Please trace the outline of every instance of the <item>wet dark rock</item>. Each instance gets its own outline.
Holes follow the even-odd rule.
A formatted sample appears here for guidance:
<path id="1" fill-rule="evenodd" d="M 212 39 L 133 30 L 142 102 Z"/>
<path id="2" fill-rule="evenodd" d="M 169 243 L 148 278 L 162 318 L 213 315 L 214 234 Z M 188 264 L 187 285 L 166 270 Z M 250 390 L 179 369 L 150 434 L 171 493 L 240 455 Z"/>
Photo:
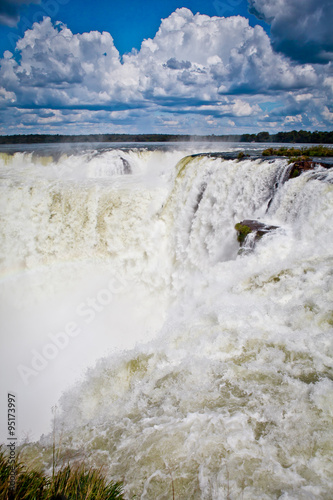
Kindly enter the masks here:
<path id="1" fill-rule="evenodd" d="M 234 226 L 238 233 L 238 240 L 240 244 L 241 248 L 248 249 L 253 249 L 257 241 L 261 239 L 265 235 L 279 228 L 279 226 L 275 226 L 266 224 L 255 220 L 244 220 Z"/>
<path id="2" fill-rule="evenodd" d="M 201 186 L 200 190 L 197 197 L 196 203 L 194 208 L 194 212 L 195 214 L 199 207 L 199 206 L 204 194 L 207 187 L 207 183 L 205 181 Z"/>
<path id="3" fill-rule="evenodd" d="M 132 171 L 131 167 L 129 163 L 126 159 L 121 157 L 121 159 L 123 163 L 124 170 L 124 174 L 131 174 L 132 172 Z"/>
<path id="4" fill-rule="evenodd" d="M 307 160 L 298 160 L 293 163 L 289 172 L 289 176 L 288 179 L 294 178 L 299 176 L 302 173 L 306 171 L 312 170 L 319 166 L 326 168 L 331 168 L 332 164 L 327 163 L 319 161 Z"/>

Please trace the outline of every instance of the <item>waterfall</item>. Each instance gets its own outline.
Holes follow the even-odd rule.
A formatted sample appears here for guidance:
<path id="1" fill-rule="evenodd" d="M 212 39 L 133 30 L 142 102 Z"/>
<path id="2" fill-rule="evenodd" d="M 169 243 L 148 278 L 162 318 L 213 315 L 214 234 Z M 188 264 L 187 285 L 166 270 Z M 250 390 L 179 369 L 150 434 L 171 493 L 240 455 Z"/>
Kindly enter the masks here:
<path id="1" fill-rule="evenodd" d="M 160 499 L 171 498 L 173 485 L 176 498 L 207 499 L 239 498 L 248 499 L 329 498 L 333 487 L 332 452 L 333 406 L 332 355 L 333 171 L 319 167 L 288 181 L 289 166 L 285 159 L 230 158 L 210 153 L 208 146 L 111 148 L 47 156 L 25 152 L 1 156 L 1 295 L 9 348 L 1 363 L 8 374 L 12 370 L 20 402 L 30 408 L 55 388 L 54 398 L 61 395 L 56 426 L 64 460 L 83 458 L 92 465 L 105 467 L 110 478 L 123 480 L 127 498 Z M 249 252 L 241 253 L 234 224 L 248 218 L 279 228 L 263 236 Z M 48 453 L 53 442 L 46 424 L 33 430 L 45 433 L 38 441 L 23 448 L 38 463 L 50 466 Z M 21 416 L 21 428 L 26 417 L 33 428 L 36 410 Z M 239 151 L 239 144 L 228 149 Z"/>

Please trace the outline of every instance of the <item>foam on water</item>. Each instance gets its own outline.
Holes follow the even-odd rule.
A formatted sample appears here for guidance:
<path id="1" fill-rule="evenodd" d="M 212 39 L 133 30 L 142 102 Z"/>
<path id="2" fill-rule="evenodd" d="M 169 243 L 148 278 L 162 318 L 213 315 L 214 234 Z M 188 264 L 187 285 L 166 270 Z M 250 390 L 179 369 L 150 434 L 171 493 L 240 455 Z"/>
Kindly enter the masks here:
<path id="1" fill-rule="evenodd" d="M 333 486 L 333 384 L 332 380 L 333 328 L 332 250 L 333 246 L 333 172 L 320 168 L 284 183 L 287 161 L 229 160 L 204 155 L 184 158 L 160 151 L 131 154 L 132 174 L 100 168 L 96 159 L 94 180 L 88 175 L 80 182 L 61 179 L 16 180 L 5 175 L 3 192 L 7 197 L 2 233 L 4 266 L 17 265 L 24 271 L 20 287 L 10 280 L 3 283 L 5 292 L 32 323 L 41 317 L 41 305 L 49 311 L 63 311 L 60 325 L 74 319 L 84 332 L 59 354 L 50 376 L 46 370 L 28 384 L 29 393 L 54 386 L 58 367 L 69 375 L 68 364 L 76 348 L 84 366 L 92 360 L 84 354 L 97 342 L 101 348 L 91 357 L 99 360 L 77 384 L 63 394 L 55 423 L 63 460 L 83 458 L 94 465 L 105 465 L 110 477 L 124 481 L 127 498 L 170 499 L 173 486 L 176 498 L 211 499 L 330 499 Z M 244 219 L 255 219 L 281 227 L 261 239 L 252 252 L 240 255 L 234 224 Z M 26 455 L 51 467 L 52 437 L 47 437 L 25 448 Z M 36 274 L 36 266 L 42 266 L 34 298 L 35 310 L 16 289 L 28 290 Z M 95 298 L 100 309 L 90 323 L 84 323 L 89 318 L 87 298 Z M 40 332 L 33 336 L 30 329 L 28 333 L 41 350 Z M 148 175 L 158 157 L 160 161 L 157 174 Z M 112 300 L 107 301 L 106 288 L 110 289 Z M 84 341 L 85 327 L 91 338 Z M 121 343 L 126 332 L 131 339 Z M 57 272 L 50 272 L 57 261 Z M 24 350 L 31 348 L 27 339 Z M 44 380 L 44 388 L 36 386 Z M 46 291 L 47 299 L 39 298 Z"/>

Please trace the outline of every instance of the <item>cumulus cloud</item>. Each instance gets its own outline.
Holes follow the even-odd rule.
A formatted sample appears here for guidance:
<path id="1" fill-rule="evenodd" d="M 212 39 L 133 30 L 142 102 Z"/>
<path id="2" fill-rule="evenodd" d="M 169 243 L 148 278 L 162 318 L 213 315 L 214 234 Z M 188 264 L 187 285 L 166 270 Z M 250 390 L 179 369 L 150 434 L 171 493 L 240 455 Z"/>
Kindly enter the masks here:
<path id="1" fill-rule="evenodd" d="M 16 26 L 20 19 L 20 7 L 25 4 L 34 3 L 40 3 L 40 0 L 0 0 L 0 24 L 6 25 L 10 27 Z"/>
<path id="2" fill-rule="evenodd" d="M 157 116 L 165 115 L 165 123 L 185 125 L 180 115 L 186 116 L 190 125 L 193 115 L 203 116 L 207 127 L 221 120 L 238 123 L 269 118 L 265 109 L 260 104 L 269 98 L 280 103 L 278 109 L 285 109 L 285 116 L 297 116 L 302 108 L 315 112 L 310 101 L 317 91 L 318 115 L 323 120 L 330 119 L 327 97 L 332 90 L 332 81 L 327 68 L 319 72 L 313 64 L 296 64 L 273 50 L 268 35 L 260 26 L 250 27 L 247 19 L 240 16 L 224 18 L 195 14 L 182 7 L 162 21 L 154 38 L 143 41 L 141 49 L 125 55 L 121 59 L 109 32 L 74 34 L 62 23 L 53 24 L 48 17 L 33 25 L 17 43 L 15 54 L 6 51 L 0 63 L 0 107 L 13 107 L 17 110 L 36 109 L 59 110 L 58 114 L 51 117 L 54 123 L 58 123 L 68 109 L 91 118 L 91 112 L 108 123 L 125 124 L 144 122 L 152 127 L 158 123 Z M 46 123 L 50 116 L 41 114 L 42 123 Z M 281 118 L 275 113 L 274 124 Z M 301 95 L 309 96 L 302 100 Z M 28 119 L 35 115 L 31 112 Z"/>
<path id="3" fill-rule="evenodd" d="M 154 39 L 145 40 L 139 53 L 131 54 L 124 57 L 125 64 L 139 69 L 146 76 L 140 80 L 141 90 L 147 97 L 169 101 L 172 96 L 185 98 L 194 97 L 199 100 L 219 100 L 219 95 L 236 94 L 267 93 L 272 91 L 303 88 L 317 84 L 317 78 L 314 69 L 310 66 L 291 66 L 287 60 L 273 51 L 268 36 L 260 26 L 250 27 L 248 20 L 240 16 L 226 18 L 210 17 L 198 14 L 194 15 L 187 9 L 183 8 L 176 11 L 163 21 Z M 177 46 L 177 59 L 173 56 Z"/>
<path id="4" fill-rule="evenodd" d="M 166 66 L 171 69 L 189 69 L 191 66 L 191 62 L 189 61 L 178 61 L 175 57 L 171 57 L 166 63 Z"/>
<path id="5" fill-rule="evenodd" d="M 19 104 L 24 105 L 67 107 L 77 107 L 97 104 L 97 105 L 109 104 L 112 97 L 115 103 L 124 100 L 122 94 L 126 87 L 126 81 L 123 82 L 123 89 L 119 89 L 118 95 L 115 95 L 117 88 L 111 84 L 122 79 L 114 76 L 122 67 L 119 54 L 113 43 L 113 39 L 109 33 L 92 32 L 74 35 L 67 27 L 62 24 L 52 25 L 50 18 L 45 18 L 41 23 L 35 23 L 31 29 L 26 31 L 24 37 L 17 42 L 16 49 L 20 56 L 19 63 L 14 57 L 8 58 L 8 52 L 1 62 L 0 77 L 3 85 L 15 92 Z"/>
<path id="6" fill-rule="evenodd" d="M 329 103 L 331 100 L 324 95 L 321 87 L 311 92 L 298 91 L 300 92 L 290 92 L 283 96 L 283 101 L 280 106 L 273 109 L 265 119 L 266 122 L 276 122 L 284 126 L 286 125 L 295 128 L 311 128 L 315 127 L 318 128 L 324 127 L 331 129 L 332 117 L 329 112 Z"/>
<path id="7" fill-rule="evenodd" d="M 326 63 L 332 60 L 333 54 L 333 32 L 332 28 L 333 10 L 333 4 L 331 0 L 249 0 L 250 12 L 271 25 L 271 30 L 272 42 L 275 49 L 299 62 L 322 63 Z"/>

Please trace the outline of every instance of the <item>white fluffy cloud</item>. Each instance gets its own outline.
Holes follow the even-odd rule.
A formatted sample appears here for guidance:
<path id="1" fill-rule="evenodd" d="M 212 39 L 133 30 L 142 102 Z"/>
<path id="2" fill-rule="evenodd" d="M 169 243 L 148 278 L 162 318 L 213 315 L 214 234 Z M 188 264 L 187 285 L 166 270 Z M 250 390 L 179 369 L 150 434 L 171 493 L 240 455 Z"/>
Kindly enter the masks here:
<path id="1" fill-rule="evenodd" d="M 306 94 L 313 95 L 320 89 L 325 91 L 318 102 L 318 114 L 323 117 L 330 117 L 325 96 L 331 87 L 327 70 L 318 73 L 315 66 L 310 64 L 294 64 L 273 50 L 268 36 L 260 26 L 250 27 L 247 19 L 240 16 L 225 18 L 194 14 L 186 8 L 179 9 L 163 20 L 154 38 L 143 41 L 140 51 L 134 51 L 121 59 L 110 34 L 95 32 L 74 34 L 65 26 L 59 23 L 53 26 L 49 17 L 31 27 L 17 44 L 15 55 L 7 51 L 1 61 L 0 76 L 1 86 L 0 107 L 15 107 L 18 114 L 20 109 L 36 109 L 28 113 L 29 119 L 41 110 L 58 110 L 58 114 L 50 116 L 50 124 L 60 123 L 62 116 L 65 122 L 65 109 L 91 117 L 93 113 L 107 123 L 130 125 L 131 121 L 153 127 L 162 122 L 152 118 L 165 114 L 164 123 L 180 123 L 179 115 L 189 115 L 188 124 L 193 114 L 205 116 L 205 125 L 215 123 L 214 118 L 243 120 L 264 119 L 267 114 L 261 104 L 269 99 L 278 101 L 282 107 L 288 107 L 288 116 L 297 116 L 300 106 L 309 107 L 312 99 L 297 102 L 297 96 Z M 120 113 L 123 118 L 115 118 L 112 112 Z M 47 125 L 48 112 L 41 119 Z M 96 114 L 104 111 L 106 115 Z"/>
<path id="2" fill-rule="evenodd" d="M 124 57 L 125 63 L 141 69 L 145 77 L 140 80 L 141 88 L 148 96 L 168 100 L 172 97 L 185 98 L 193 98 L 205 100 L 218 100 L 220 95 L 227 94 L 260 92 L 265 93 L 275 90 L 300 88 L 317 84 L 316 74 L 311 66 L 292 67 L 283 57 L 273 52 L 268 36 L 260 26 L 250 27 L 247 19 L 237 16 L 227 18 L 211 17 L 197 14 L 193 15 L 188 9 L 179 9 L 162 22 L 160 28 L 153 40 L 149 39 L 143 42 L 140 52 Z"/>
<path id="3" fill-rule="evenodd" d="M 16 44 L 16 50 L 20 56 L 18 63 L 15 57 L 8 57 L 8 50 L 1 62 L 0 76 L 2 83 L 16 93 L 18 103 L 25 105 L 52 106 L 74 106 L 87 105 L 96 102 L 102 103 L 109 100 L 109 81 L 115 71 L 121 67 L 118 50 L 114 47 L 112 36 L 108 33 L 91 32 L 75 35 L 65 26 L 60 24 L 53 26 L 49 18 L 44 18 L 43 22 L 34 24 L 32 29 L 26 31 L 24 37 Z"/>

